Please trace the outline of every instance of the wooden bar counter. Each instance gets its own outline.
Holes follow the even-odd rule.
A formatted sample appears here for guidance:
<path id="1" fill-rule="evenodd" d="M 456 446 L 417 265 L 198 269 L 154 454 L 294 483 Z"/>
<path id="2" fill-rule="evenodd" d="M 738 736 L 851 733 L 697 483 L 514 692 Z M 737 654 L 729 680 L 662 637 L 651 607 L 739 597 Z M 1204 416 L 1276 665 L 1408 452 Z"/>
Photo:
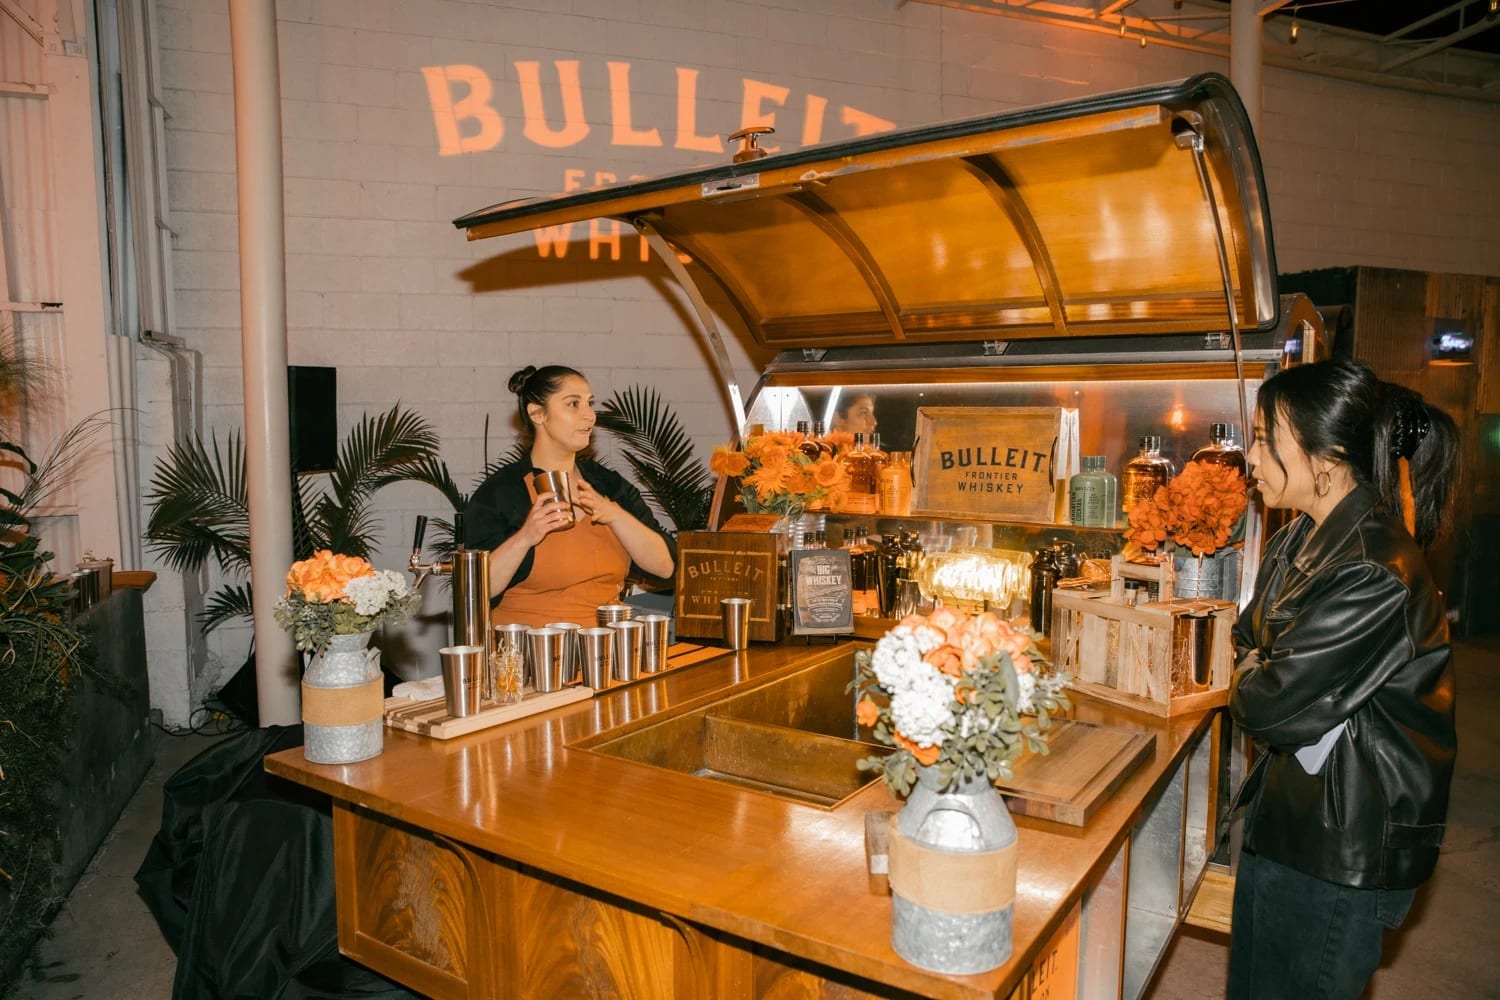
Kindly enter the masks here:
<path id="1" fill-rule="evenodd" d="M 988 974 L 958 977 L 927 972 L 900 959 L 890 948 L 891 899 L 870 893 L 864 846 L 864 815 L 899 807 L 878 780 L 829 809 L 580 747 L 601 733 L 705 704 L 836 658 L 848 661 L 852 644 L 760 646 L 686 667 L 562 708 L 445 742 L 388 729 L 384 754 L 349 766 L 308 764 L 299 748 L 266 757 L 268 771 L 327 793 L 334 799 L 339 940 L 345 955 L 432 997 L 601 997 L 680 998 L 921 996 L 969 998 L 1138 996 L 1198 882 L 1214 826 L 1217 712 L 1204 711 L 1163 719 L 1082 697 L 1073 718 L 1155 734 L 1154 755 L 1133 771 L 1082 827 L 1019 816 L 1019 871 L 1012 960 Z"/>

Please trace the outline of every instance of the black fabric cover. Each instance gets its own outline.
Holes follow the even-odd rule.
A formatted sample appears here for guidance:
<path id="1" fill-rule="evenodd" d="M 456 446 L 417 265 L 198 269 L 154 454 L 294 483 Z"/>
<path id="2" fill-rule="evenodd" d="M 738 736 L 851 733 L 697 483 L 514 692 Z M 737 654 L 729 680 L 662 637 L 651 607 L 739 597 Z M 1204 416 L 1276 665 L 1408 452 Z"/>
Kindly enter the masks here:
<path id="1" fill-rule="evenodd" d="M 331 808 L 327 798 L 266 774 L 260 761 L 266 754 L 302 745 L 301 726 L 250 730 L 225 738 L 184 765 L 164 786 L 163 822 L 136 876 L 137 885 L 178 957 L 173 1000 L 236 998 L 282 1000 L 321 997 L 408 998 L 410 993 L 338 954 L 335 912 Z"/>

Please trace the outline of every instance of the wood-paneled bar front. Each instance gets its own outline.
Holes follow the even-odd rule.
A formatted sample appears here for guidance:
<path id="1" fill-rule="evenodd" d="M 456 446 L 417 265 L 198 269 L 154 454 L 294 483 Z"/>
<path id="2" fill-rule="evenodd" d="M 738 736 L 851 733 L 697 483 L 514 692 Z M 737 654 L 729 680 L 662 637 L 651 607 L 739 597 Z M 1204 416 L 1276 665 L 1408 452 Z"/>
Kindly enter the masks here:
<path id="1" fill-rule="evenodd" d="M 864 846 L 864 814 L 900 806 L 877 780 L 829 808 L 585 748 L 603 733 L 633 729 L 805 671 L 850 662 L 851 642 L 835 645 L 761 645 L 667 673 L 566 707 L 445 742 L 391 730 L 382 756 L 350 765 L 312 765 L 296 749 L 266 757 L 267 771 L 328 793 L 334 800 L 339 941 L 345 954 L 427 996 L 473 998 L 595 996 L 702 998 L 920 996 L 953 998 L 1055 996 L 1037 977 L 1059 984 L 1058 955 L 1073 963 L 1077 996 L 1139 996 L 1168 936 L 1182 918 L 1207 858 L 1217 805 L 1218 712 L 1204 711 L 1162 719 L 1080 696 L 1073 718 L 1154 734 L 1154 753 L 1079 827 L 1021 816 L 1013 956 L 1005 966 L 983 975 L 946 977 L 902 961 L 890 948 L 891 899 L 870 893 Z"/>

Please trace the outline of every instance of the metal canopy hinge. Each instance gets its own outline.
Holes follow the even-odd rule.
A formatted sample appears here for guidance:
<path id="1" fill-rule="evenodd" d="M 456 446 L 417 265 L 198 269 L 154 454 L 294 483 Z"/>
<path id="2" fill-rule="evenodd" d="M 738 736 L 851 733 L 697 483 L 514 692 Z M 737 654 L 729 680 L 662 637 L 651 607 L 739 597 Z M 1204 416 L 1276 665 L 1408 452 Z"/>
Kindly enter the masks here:
<path id="1" fill-rule="evenodd" d="M 1009 345 L 1008 341 L 989 340 L 991 341 L 983 341 L 981 345 L 983 356 L 988 357 L 997 357 L 1003 355 L 1007 350 Z"/>
<path id="2" fill-rule="evenodd" d="M 821 362 L 827 353 L 827 349 L 815 348 L 803 348 L 801 353 L 804 362 L 811 363 Z"/>

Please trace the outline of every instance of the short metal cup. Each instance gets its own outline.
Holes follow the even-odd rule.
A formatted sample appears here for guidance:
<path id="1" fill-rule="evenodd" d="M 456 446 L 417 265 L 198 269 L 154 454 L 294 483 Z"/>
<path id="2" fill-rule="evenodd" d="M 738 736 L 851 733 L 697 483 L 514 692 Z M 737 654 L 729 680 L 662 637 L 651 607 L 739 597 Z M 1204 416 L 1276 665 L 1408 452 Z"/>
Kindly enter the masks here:
<path id="1" fill-rule="evenodd" d="M 563 661 L 563 650 L 567 633 L 560 629 L 543 627 L 530 629 L 526 632 L 530 662 L 535 690 L 539 693 L 549 693 L 561 690 L 564 686 Z"/>
<path id="2" fill-rule="evenodd" d="M 526 634 L 531 626 L 519 623 L 495 626 L 492 633 L 493 639 L 493 648 L 496 654 L 514 650 L 520 656 L 522 663 L 522 674 L 521 681 L 522 685 L 533 682 Z"/>
<path id="3" fill-rule="evenodd" d="M 476 645 L 443 647 L 439 650 L 444 686 L 445 707 L 449 717 L 460 718 L 474 714 L 479 709 L 481 685 L 487 666 L 485 647 Z"/>
<path id="4" fill-rule="evenodd" d="M 579 629 L 578 635 L 583 683 L 594 690 L 603 690 L 609 686 L 615 655 L 615 630 L 607 627 Z"/>
<path id="5" fill-rule="evenodd" d="M 743 597 L 728 597 L 720 600 L 724 641 L 729 649 L 738 650 L 747 648 L 751 605 L 751 599 Z"/>
<path id="6" fill-rule="evenodd" d="M 544 627 L 560 629 L 566 633 L 563 652 L 563 683 L 571 683 L 576 679 L 579 669 L 579 659 L 577 635 L 581 628 L 578 623 L 570 622 L 547 622 Z"/>
<path id="7" fill-rule="evenodd" d="M 645 673 L 655 673 L 666 668 L 668 660 L 669 631 L 671 620 L 669 616 L 658 614 L 646 614 L 637 619 L 643 626 L 642 669 Z"/>
<path id="8" fill-rule="evenodd" d="M 564 504 L 564 509 L 568 522 L 572 523 L 577 519 L 572 504 L 569 474 L 565 471 L 555 470 L 543 470 L 533 474 L 530 481 L 537 496 L 548 493 L 554 494 L 558 503 Z"/>
<path id="9" fill-rule="evenodd" d="M 615 680 L 626 682 L 637 679 L 641 673 L 643 654 L 643 638 L 644 625 L 640 622 L 631 620 L 612 623 L 609 627 L 615 631 L 615 659 L 613 667 Z"/>

